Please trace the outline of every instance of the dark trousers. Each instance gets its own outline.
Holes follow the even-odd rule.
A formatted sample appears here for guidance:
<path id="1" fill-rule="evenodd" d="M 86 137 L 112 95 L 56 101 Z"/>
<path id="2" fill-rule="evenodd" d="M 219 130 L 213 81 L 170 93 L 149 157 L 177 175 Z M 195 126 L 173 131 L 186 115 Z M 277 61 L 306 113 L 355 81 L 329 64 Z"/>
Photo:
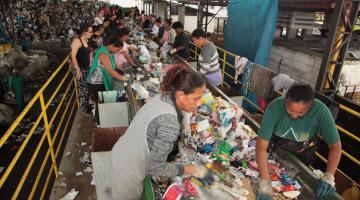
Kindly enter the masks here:
<path id="1" fill-rule="evenodd" d="M 100 125 L 99 115 L 98 102 L 99 104 L 98 92 L 101 91 L 105 91 L 105 85 L 103 84 L 94 84 L 87 82 L 90 94 L 92 97 L 95 104 L 95 118 L 98 126 L 99 125 Z"/>

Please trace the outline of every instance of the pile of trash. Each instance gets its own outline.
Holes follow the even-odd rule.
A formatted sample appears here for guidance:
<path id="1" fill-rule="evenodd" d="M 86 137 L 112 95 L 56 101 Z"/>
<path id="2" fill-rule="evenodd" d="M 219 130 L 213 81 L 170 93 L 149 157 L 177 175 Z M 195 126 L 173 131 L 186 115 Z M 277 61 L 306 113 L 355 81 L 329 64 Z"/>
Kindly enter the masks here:
<path id="1" fill-rule="evenodd" d="M 162 79 L 166 73 L 166 70 L 172 65 L 165 65 L 163 61 L 168 61 L 165 63 L 169 63 L 173 62 L 168 59 L 167 60 L 158 54 L 156 49 L 149 49 L 148 51 L 147 45 L 140 45 L 141 50 L 139 58 L 140 62 L 136 68 L 128 68 L 126 71 L 126 76 L 130 77 L 129 83 L 131 84 L 132 89 L 136 91 L 138 100 L 145 100 L 156 95 L 160 93 L 160 84 L 162 81 Z"/>
<path id="2" fill-rule="evenodd" d="M 243 111 L 238 105 L 224 100 L 220 97 L 214 98 L 211 92 L 207 91 L 201 100 L 203 104 L 200 106 L 195 114 L 190 113 L 184 114 L 182 137 L 184 147 L 180 149 L 180 154 L 176 161 L 183 164 L 189 163 L 203 165 L 207 166 L 213 172 L 214 176 L 215 182 L 211 187 L 207 187 L 202 181 L 192 177 L 183 178 L 179 176 L 172 180 L 152 177 L 156 199 L 174 199 L 178 198 L 187 199 L 247 199 L 252 187 L 244 187 L 244 183 L 249 179 L 252 186 L 257 187 L 259 180 L 259 175 L 258 168 L 255 156 L 256 134 L 250 127 L 244 124 Z M 290 177 L 286 169 L 281 166 L 279 161 L 270 155 L 268 162 L 268 166 L 275 199 L 295 199 L 300 193 L 301 186 L 298 181 Z"/>
<path id="3" fill-rule="evenodd" d="M 19 49 L 14 49 L 7 53 L 8 54 L 3 54 L 0 59 L 0 77 L 4 77 L 11 76 L 18 74 L 25 78 L 34 78 L 34 76 L 44 75 L 48 73 L 47 72 L 49 65 L 49 56 L 46 51 L 36 50 L 32 50 L 25 53 Z"/>

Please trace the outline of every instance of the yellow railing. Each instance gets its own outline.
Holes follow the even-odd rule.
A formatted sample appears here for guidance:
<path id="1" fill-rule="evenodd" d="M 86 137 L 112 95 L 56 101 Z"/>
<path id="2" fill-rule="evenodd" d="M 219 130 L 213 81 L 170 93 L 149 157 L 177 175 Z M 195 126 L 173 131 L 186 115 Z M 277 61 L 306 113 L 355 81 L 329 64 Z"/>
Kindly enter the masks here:
<path id="1" fill-rule="evenodd" d="M 235 81 L 235 77 L 226 72 L 226 68 L 229 67 L 235 69 L 235 66 L 228 62 L 227 59 L 231 55 L 234 59 L 236 55 L 236 54 L 230 52 L 222 48 L 218 47 L 217 48 L 219 55 L 223 55 L 223 58 L 218 58 L 221 62 L 223 78 L 222 76 L 222 85 L 226 85 L 230 87 L 232 87 L 230 85 L 225 82 L 225 76 L 229 77 L 230 79 Z M 355 141 L 360 142 L 360 138 L 354 134 L 337 125 L 337 130 L 338 128 L 339 132 L 347 136 Z M 339 104 L 339 108 L 353 115 L 358 118 L 360 118 L 360 113 L 352 109 L 345 106 L 346 105 Z M 342 155 L 343 155 L 349 159 L 355 164 L 360 167 L 360 161 L 351 155 L 347 152 L 343 150 L 342 151 Z M 196 58 L 199 54 L 199 47 L 197 47 L 194 43 L 190 42 L 190 51 L 195 55 L 191 58 L 193 59 L 197 59 Z M 258 106 L 246 97 L 242 98 L 249 103 L 254 107 L 261 113 L 265 112 Z M 320 154 L 316 152 L 316 155 L 323 161 L 326 161 L 326 159 L 318 156 L 322 156 Z M 352 181 L 346 174 L 338 169 L 337 169 L 339 172 L 343 174 Z M 242 85 L 239 80 L 237 83 L 240 87 Z M 277 92 L 279 96 L 282 93 L 278 92 Z M 195 50 L 191 48 L 191 47 L 195 48 Z"/>
<path id="2" fill-rule="evenodd" d="M 57 160 L 66 134 L 74 112 L 79 106 L 76 87 L 76 82 L 71 71 L 66 64 L 69 59 L 68 55 L 50 77 L 35 95 L 6 132 L 0 139 L 0 149 L 2 148 L 11 135 L 13 135 L 15 130 L 21 123 L 25 117 L 36 109 L 37 105 L 41 104 L 39 108 L 36 112 L 38 112 L 36 120 L 13 158 L 0 179 L 0 191 L 7 189 L 3 187 L 8 181 L 14 181 L 18 182 L 13 193 L 7 195 L 13 199 L 18 199 L 20 194 L 24 188 L 25 181 L 31 181 L 31 188 L 28 195 L 24 195 L 29 199 L 44 199 L 45 195 L 48 190 L 49 182 L 54 172 L 55 176 L 58 177 L 58 167 Z M 30 144 L 29 142 L 32 138 L 41 121 L 44 126 L 45 131 L 41 133 L 41 137 L 34 151 L 26 151 Z M 18 170 L 17 165 L 20 157 L 25 155 L 31 157 L 29 162 L 25 164 L 26 169 L 21 172 L 21 177 L 14 177 L 10 176 L 14 170 Z M 56 98 L 61 100 L 57 104 L 56 108 L 50 118 L 49 112 L 49 108 Z M 37 170 L 35 181 L 29 179 L 29 173 Z M 46 167 L 49 160 L 51 156 L 51 163 L 50 167 Z M 46 179 L 45 183 L 39 184 L 42 178 Z M 40 167 L 35 165 L 35 162 L 41 163 Z M 45 153 L 44 157 L 37 156 Z M 36 192 L 41 196 L 35 197 Z M 61 94 L 59 90 L 65 90 Z M 57 139 L 60 135 L 60 140 Z M 57 142 L 57 147 L 54 146 Z M 46 139 L 47 143 L 44 143 Z M 44 152 L 44 146 L 46 153 Z"/>

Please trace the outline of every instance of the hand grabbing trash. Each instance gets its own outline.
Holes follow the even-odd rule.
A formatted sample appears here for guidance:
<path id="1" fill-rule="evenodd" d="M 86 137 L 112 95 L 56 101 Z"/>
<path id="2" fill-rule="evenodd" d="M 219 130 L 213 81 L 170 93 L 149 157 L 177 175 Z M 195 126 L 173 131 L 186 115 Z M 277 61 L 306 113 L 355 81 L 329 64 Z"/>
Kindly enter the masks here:
<path id="1" fill-rule="evenodd" d="M 326 172 L 323 177 L 321 177 L 316 187 L 315 191 L 315 195 L 317 199 L 330 199 L 331 196 L 336 192 L 335 188 L 335 184 L 334 179 L 335 179 L 333 175 L 327 172 Z"/>
<path id="2" fill-rule="evenodd" d="M 204 166 L 200 165 L 201 166 L 197 165 L 195 167 L 195 172 L 194 170 L 193 176 L 197 178 L 201 181 L 203 185 L 207 186 L 211 186 L 215 180 L 213 176 L 213 174 L 211 170 Z"/>
<path id="3" fill-rule="evenodd" d="M 256 200 L 273 200 L 273 194 L 272 187 L 270 181 L 264 180 L 260 180 L 258 192 L 256 194 Z"/>

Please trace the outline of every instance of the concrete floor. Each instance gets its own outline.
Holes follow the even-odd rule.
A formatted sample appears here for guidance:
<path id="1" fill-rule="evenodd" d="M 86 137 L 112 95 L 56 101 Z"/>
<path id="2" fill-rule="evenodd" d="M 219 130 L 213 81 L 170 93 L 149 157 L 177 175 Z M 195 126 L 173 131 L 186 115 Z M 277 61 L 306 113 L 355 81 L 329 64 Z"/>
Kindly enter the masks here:
<path id="1" fill-rule="evenodd" d="M 50 200 L 58 200 L 65 196 L 72 188 L 79 192 L 75 199 L 80 200 L 96 200 L 96 195 L 95 186 L 91 185 L 92 177 L 92 173 L 83 172 L 87 168 L 80 162 L 80 158 L 84 155 L 84 152 L 88 152 L 90 157 L 91 151 L 91 146 L 93 129 L 95 126 L 95 121 L 93 117 L 86 116 L 79 111 L 76 114 L 67 143 L 65 149 L 61 162 L 59 169 L 63 175 L 61 175 L 55 180 L 50 197 Z M 81 176 L 76 176 L 76 172 L 80 172 L 80 171 L 84 174 Z M 86 145 L 81 145 L 82 142 L 86 142 Z M 70 156 L 65 155 L 69 152 L 71 152 Z M 61 185 L 64 182 L 66 185 Z"/>

